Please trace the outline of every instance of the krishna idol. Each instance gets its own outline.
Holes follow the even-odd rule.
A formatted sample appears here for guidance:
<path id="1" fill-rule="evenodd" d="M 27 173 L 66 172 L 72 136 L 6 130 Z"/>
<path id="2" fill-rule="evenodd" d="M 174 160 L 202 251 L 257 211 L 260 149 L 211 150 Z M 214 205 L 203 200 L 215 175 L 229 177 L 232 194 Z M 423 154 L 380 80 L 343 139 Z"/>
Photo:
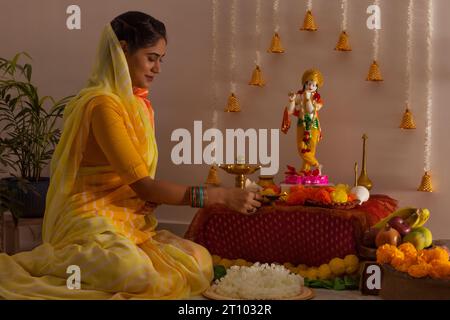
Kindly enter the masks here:
<path id="1" fill-rule="evenodd" d="M 322 167 L 316 157 L 317 146 L 322 137 L 319 116 L 319 112 L 323 106 L 323 102 L 317 88 L 323 87 L 323 77 L 320 71 L 316 69 L 311 69 L 304 72 L 302 79 L 302 88 L 296 93 L 289 93 L 289 106 L 285 108 L 283 118 L 281 131 L 286 135 L 291 125 L 290 115 L 298 116 L 297 127 L 297 149 L 302 161 L 302 166 L 298 172 L 293 166 L 287 166 L 286 179 L 285 183 L 290 184 L 317 185 L 328 185 L 328 176 L 322 175 Z"/>

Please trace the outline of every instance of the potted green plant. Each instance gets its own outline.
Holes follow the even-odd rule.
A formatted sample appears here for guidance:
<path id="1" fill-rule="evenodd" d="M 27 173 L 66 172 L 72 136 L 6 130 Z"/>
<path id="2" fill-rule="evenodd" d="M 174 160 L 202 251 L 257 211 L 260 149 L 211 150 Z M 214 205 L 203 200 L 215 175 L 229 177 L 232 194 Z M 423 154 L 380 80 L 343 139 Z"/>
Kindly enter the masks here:
<path id="1" fill-rule="evenodd" d="M 24 52 L 16 54 L 11 60 L 0 57 L 0 130 L 1 134 L 0 143 L 2 162 L 11 176 L 2 179 L 2 185 L 9 195 L 11 201 L 3 201 L 3 206 L 10 210 L 15 219 L 30 217 L 42 217 L 45 211 L 45 203 L 50 177 L 41 177 L 42 171 L 52 158 L 52 154 L 61 134 L 61 130 L 56 127 L 56 120 L 62 117 L 65 106 L 73 96 L 66 97 L 58 101 L 49 96 L 40 96 L 37 87 L 31 82 L 32 72 L 32 66 L 28 63 L 20 64 L 19 59 L 23 56 L 31 60 L 30 56 Z M 18 206 L 11 203 L 20 204 Z"/>
<path id="2" fill-rule="evenodd" d="M 22 212 L 27 212 L 26 207 L 27 202 L 24 203 L 23 199 L 30 191 L 41 200 L 41 196 L 32 182 L 19 176 L 15 177 L 4 178 L 0 179 L 0 221 L 5 211 L 10 211 L 13 215 L 13 219 L 15 223 L 17 223 L 17 219 L 22 216 L 27 217 L 34 217 L 40 215 L 33 212 L 27 215 L 26 213 L 22 215 Z M 0 143 L 0 162 L 3 167 L 7 167 L 3 152 L 5 147 Z M 5 169 L 0 169 L 1 177 L 8 173 Z M 30 197 L 31 193 L 27 196 Z"/>

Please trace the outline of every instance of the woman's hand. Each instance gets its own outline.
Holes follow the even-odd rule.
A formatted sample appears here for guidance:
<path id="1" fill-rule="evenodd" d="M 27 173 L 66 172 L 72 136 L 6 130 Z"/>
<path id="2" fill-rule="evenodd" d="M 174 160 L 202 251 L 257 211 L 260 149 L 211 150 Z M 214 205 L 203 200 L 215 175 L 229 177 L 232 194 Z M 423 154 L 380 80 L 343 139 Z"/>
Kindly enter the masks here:
<path id="1" fill-rule="evenodd" d="M 254 214 L 261 205 L 262 196 L 257 193 L 237 188 L 211 188 L 207 190 L 208 194 L 208 204 L 220 203 L 225 205 L 231 209 L 238 212 L 245 214 Z"/>

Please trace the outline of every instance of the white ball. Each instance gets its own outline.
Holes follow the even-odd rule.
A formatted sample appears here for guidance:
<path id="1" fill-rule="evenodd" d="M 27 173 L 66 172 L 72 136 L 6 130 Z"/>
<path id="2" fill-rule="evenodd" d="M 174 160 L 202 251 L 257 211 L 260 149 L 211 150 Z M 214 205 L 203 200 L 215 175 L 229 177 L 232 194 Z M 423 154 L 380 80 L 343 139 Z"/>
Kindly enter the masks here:
<path id="1" fill-rule="evenodd" d="M 369 191 L 366 187 L 362 186 L 357 186 L 353 188 L 352 187 L 351 193 L 355 194 L 358 200 L 362 203 L 366 202 L 369 199 L 370 195 Z"/>

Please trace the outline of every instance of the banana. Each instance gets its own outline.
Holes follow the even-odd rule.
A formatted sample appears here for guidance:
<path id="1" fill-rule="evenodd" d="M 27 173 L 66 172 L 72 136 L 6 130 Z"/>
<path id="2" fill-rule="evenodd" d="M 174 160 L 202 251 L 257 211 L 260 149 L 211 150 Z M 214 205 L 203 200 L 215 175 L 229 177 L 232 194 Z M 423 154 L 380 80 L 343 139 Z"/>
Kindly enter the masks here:
<path id="1" fill-rule="evenodd" d="M 412 213 L 407 219 L 406 217 L 405 221 L 411 228 L 415 228 L 418 227 L 420 222 L 421 218 L 419 214 L 419 211 Z"/>
<path id="2" fill-rule="evenodd" d="M 405 220 L 407 219 L 414 214 L 416 214 L 419 216 L 420 209 L 412 207 L 405 207 L 397 210 L 392 213 L 388 216 L 383 219 L 373 226 L 374 228 L 378 228 L 379 229 L 384 228 L 390 219 L 394 217 L 398 216 Z"/>
<path id="3" fill-rule="evenodd" d="M 418 214 L 419 216 L 419 221 L 415 228 L 422 227 L 428 220 L 430 216 L 430 211 L 428 209 L 424 208 L 422 209 L 420 209 Z"/>

